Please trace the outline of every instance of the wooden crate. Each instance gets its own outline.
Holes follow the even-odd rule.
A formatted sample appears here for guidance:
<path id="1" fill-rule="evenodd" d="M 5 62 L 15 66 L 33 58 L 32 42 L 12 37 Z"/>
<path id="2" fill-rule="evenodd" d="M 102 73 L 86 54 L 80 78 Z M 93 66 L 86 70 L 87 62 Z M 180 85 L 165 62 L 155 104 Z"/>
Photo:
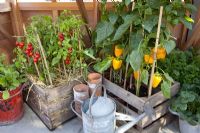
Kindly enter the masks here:
<path id="1" fill-rule="evenodd" d="M 55 129 L 56 127 L 60 125 L 64 122 L 74 117 L 75 117 L 75 115 L 72 111 L 70 105 L 70 104 L 73 99 L 73 88 L 75 85 L 81 83 L 77 81 L 73 81 L 66 84 L 53 88 L 43 88 L 37 85 L 33 85 L 33 86 L 30 90 L 29 95 L 28 93 L 29 89 L 28 90 L 29 87 L 26 87 L 28 89 L 25 89 L 23 93 L 25 99 L 28 95 L 28 99 L 26 102 L 39 117 L 46 126 L 51 130 Z M 32 84 L 30 83 L 29 83 L 29 86 Z"/>
<path id="2" fill-rule="evenodd" d="M 103 79 L 103 83 L 108 91 L 109 92 L 116 103 L 117 105 L 117 110 L 118 112 L 122 112 L 136 117 L 142 113 L 144 112 L 144 106 L 147 101 L 149 101 L 155 111 L 155 119 L 153 120 L 149 117 L 147 116 L 139 122 L 137 124 L 135 127 L 133 127 L 134 130 L 140 133 L 155 133 L 159 130 L 158 126 L 163 126 L 170 122 L 172 116 L 166 115 L 168 113 L 169 101 L 168 99 L 164 97 L 161 91 L 155 94 L 148 98 L 146 97 L 139 97 L 124 89 L 108 80 L 104 78 Z M 175 82 L 171 88 L 171 95 L 172 97 L 176 95 L 178 93 L 180 86 L 181 85 L 177 82 Z"/>

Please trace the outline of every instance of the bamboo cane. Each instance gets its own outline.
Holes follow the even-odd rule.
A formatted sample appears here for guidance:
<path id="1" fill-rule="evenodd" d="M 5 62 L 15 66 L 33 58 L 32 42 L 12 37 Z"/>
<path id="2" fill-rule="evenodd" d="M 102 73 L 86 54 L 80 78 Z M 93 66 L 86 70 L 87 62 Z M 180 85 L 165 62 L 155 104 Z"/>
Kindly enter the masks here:
<path id="1" fill-rule="evenodd" d="M 36 33 L 37 41 L 38 41 L 39 47 L 41 51 L 44 62 L 47 72 L 48 78 L 51 86 L 52 84 L 53 86 L 52 80 L 50 74 L 49 69 L 46 58 L 44 50 L 42 46 L 42 44 L 38 34 L 37 33 L 37 32 Z M 36 29 L 35 29 L 35 31 L 38 31 Z"/>
<path id="2" fill-rule="evenodd" d="M 162 18 L 163 10 L 163 6 L 161 6 L 160 9 L 159 19 L 158 22 L 157 33 L 155 46 L 155 50 L 153 55 L 154 57 L 153 65 L 151 71 L 150 82 L 148 90 L 148 97 L 150 97 L 152 92 L 152 87 L 153 77 L 155 69 L 156 59 L 157 61 L 156 56 L 157 51 L 160 35 L 160 30 Z"/>

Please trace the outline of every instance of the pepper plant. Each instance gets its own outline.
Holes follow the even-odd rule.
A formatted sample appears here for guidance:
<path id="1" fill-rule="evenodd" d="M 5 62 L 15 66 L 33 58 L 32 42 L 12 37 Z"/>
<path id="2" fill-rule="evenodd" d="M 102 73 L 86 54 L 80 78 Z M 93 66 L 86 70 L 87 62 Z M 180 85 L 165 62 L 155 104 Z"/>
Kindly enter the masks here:
<path id="1" fill-rule="evenodd" d="M 114 11 L 107 11 L 105 3 L 107 2 L 104 0 L 102 3 L 102 7 L 103 13 L 101 17 L 101 21 L 97 25 L 93 35 L 95 45 L 97 54 L 102 60 L 94 65 L 95 70 L 101 73 L 108 69 L 113 67 L 114 71 L 114 75 L 119 75 L 113 77 L 118 77 L 124 75 L 123 79 L 119 81 L 114 78 L 114 82 L 120 84 L 124 83 L 124 87 L 126 90 L 126 83 L 128 83 L 127 78 L 135 77 L 136 90 L 136 94 L 139 95 L 139 89 L 142 83 L 148 86 L 149 82 L 149 72 L 151 69 L 154 58 L 153 59 L 153 54 L 155 51 L 154 45 L 155 43 L 158 24 L 158 18 L 160 5 L 164 7 L 163 16 L 160 35 L 158 48 L 156 56 L 158 62 L 165 59 L 166 55 L 170 54 L 170 53 L 176 46 L 175 42 L 170 29 L 176 25 L 180 23 L 184 24 L 187 28 L 191 29 L 193 21 L 190 17 L 186 15 L 186 12 L 191 12 L 197 9 L 190 2 L 190 0 L 186 0 L 183 2 L 180 0 L 175 0 L 171 1 L 167 0 L 137 0 L 133 2 L 129 0 L 122 0 L 122 2 L 117 2 L 113 1 Z M 170 90 L 173 80 L 168 73 L 164 72 L 156 63 L 156 71 L 153 77 L 153 88 L 157 88 L 161 82 L 161 89 L 165 97 L 170 98 Z M 131 79 L 130 80 L 131 85 Z"/>
<path id="2" fill-rule="evenodd" d="M 14 52 L 17 54 L 17 58 L 15 59 L 15 63 L 21 71 L 25 72 L 28 75 L 36 75 L 36 79 L 42 81 L 47 85 L 55 85 L 61 82 L 73 80 L 74 79 L 83 76 L 87 70 L 87 66 L 84 59 L 84 44 L 82 41 L 82 37 L 83 33 L 81 30 L 81 26 L 84 25 L 83 21 L 77 16 L 68 11 L 63 11 L 54 23 L 53 20 L 50 16 L 33 16 L 30 20 L 30 24 L 24 29 L 25 33 L 24 45 L 23 47 L 17 46 Z"/>

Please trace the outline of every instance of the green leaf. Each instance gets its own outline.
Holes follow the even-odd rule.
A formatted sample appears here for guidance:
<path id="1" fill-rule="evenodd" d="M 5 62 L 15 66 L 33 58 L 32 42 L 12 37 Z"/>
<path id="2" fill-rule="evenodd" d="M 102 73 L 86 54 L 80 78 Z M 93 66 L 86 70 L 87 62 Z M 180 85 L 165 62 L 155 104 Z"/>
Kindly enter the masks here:
<path id="1" fill-rule="evenodd" d="M 119 40 L 128 29 L 130 25 L 129 23 L 125 23 L 121 25 L 120 25 L 116 32 L 112 41 L 116 41 Z"/>
<path id="2" fill-rule="evenodd" d="M 143 36 L 142 32 L 136 32 L 138 33 L 133 32 L 131 35 L 130 39 L 131 49 L 137 49 L 139 45 L 143 40 Z"/>
<path id="3" fill-rule="evenodd" d="M 149 75 L 148 71 L 145 69 L 144 69 L 141 74 L 141 78 L 142 82 L 146 85 L 148 85 Z"/>
<path id="4" fill-rule="evenodd" d="M 61 58 L 58 57 L 60 56 L 57 56 L 53 58 L 52 62 L 52 66 L 53 66 L 59 63 L 59 62 Z"/>
<path id="5" fill-rule="evenodd" d="M 151 16 L 151 17 L 145 20 L 143 24 L 143 28 L 149 32 L 149 34 L 157 23 L 158 21 L 158 16 Z"/>
<path id="6" fill-rule="evenodd" d="M 168 81 L 172 83 L 174 82 L 173 78 L 169 76 L 169 74 L 168 73 L 164 73 L 164 75 L 167 80 Z"/>
<path id="7" fill-rule="evenodd" d="M 100 43 L 106 39 L 113 33 L 114 29 L 113 25 L 112 24 L 112 23 L 104 21 L 105 22 L 102 22 L 97 25 L 97 29 L 96 32 L 97 34 L 96 43 Z"/>
<path id="8" fill-rule="evenodd" d="M 5 100 L 9 99 L 10 95 L 8 91 L 9 90 L 7 90 L 3 91 L 2 99 L 3 98 Z"/>
<path id="9" fill-rule="evenodd" d="M 166 98 L 170 98 L 171 96 L 171 82 L 163 80 L 162 84 L 161 85 L 161 90 L 163 94 Z"/>
<path id="10" fill-rule="evenodd" d="M 108 17 L 110 22 L 114 25 L 117 21 L 118 17 L 118 15 L 116 13 L 112 12 L 111 12 Z"/>
<path id="11" fill-rule="evenodd" d="M 185 19 L 181 18 L 178 19 L 187 27 L 187 28 L 191 30 L 192 28 L 192 24 Z"/>
<path id="12" fill-rule="evenodd" d="M 191 18 L 187 16 L 185 16 L 185 20 L 186 20 L 191 23 L 194 23 L 194 20 Z"/>
<path id="13" fill-rule="evenodd" d="M 126 23 L 127 24 L 131 24 L 134 20 L 138 19 L 138 15 L 134 14 L 128 14 L 123 17 L 124 23 L 125 24 Z"/>
<path id="14" fill-rule="evenodd" d="M 125 0 L 125 5 L 128 6 L 131 2 L 131 0 Z"/>
<path id="15" fill-rule="evenodd" d="M 134 71 L 138 71 L 140 68 L 142 63 L 143 57 L 143 53 L 137 50 L 133 50 L 131 54 L 130 55 L 130 64 Z"/>
<path id="16" fill-rule="evenodd" d="M 161 5 L 160 0 L 146 0 L 147 4 L 152 8 L 155 9 L 159 9 L 160 5 Z"/>
<path id="17" fill-rule="evenodd" d="M 164 47 L 166 50 L 167 54 L 169 54 L 176 46 L 176 45 L 175 41 L 171 40 L 167 41 L 166 39 L 163 43 Z"/>
<path id="18" fill-rule="evenodd" d="M 197 8 L 192 4 L 187 3 L 186 5 L 185 3 L 185 7 L 191 11 L 197 11 Z"/>
<path id="19" fill-rule="evenodd" d="M 97 59 L 94 57 L 94 50 L 92 49 L 85 49 L 83 53 L 89 57 L 95 60 Z"/>
<path id="20" fill-rule="evenodd" d="M 98 63 L 94 65 L 94 70 L 100 73 L 104 72 L 106 70 L 110 67 L 112 63 L 112 59 L 107 57 L 107 58 L 103 60 L 103 61 Z"/>

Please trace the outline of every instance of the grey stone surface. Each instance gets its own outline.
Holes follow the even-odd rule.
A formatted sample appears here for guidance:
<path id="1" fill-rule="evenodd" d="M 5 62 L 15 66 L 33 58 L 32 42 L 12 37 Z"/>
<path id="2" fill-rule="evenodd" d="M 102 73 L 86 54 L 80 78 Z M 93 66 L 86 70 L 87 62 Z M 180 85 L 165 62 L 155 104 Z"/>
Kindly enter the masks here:
<path id="1" fill-rule="evenodd" d="M 25 104 L 25 111 L 24 116 L 21 120 L 14 124 L 5 126 L 0 126 L 0 133 L 82 133 L 82 126 L 81 121 L 77 118 L 74 119 L 67 122 L 60 126 L 56 129 L 52 131 L 49 131 L 47 128 L 35 114 L 36 113 L 33 113 L 31 109 Z M 159 133 L 179 133 L 177 121 L 175 121 L 168 125 L 164 128 L 159 131 Z"/>

